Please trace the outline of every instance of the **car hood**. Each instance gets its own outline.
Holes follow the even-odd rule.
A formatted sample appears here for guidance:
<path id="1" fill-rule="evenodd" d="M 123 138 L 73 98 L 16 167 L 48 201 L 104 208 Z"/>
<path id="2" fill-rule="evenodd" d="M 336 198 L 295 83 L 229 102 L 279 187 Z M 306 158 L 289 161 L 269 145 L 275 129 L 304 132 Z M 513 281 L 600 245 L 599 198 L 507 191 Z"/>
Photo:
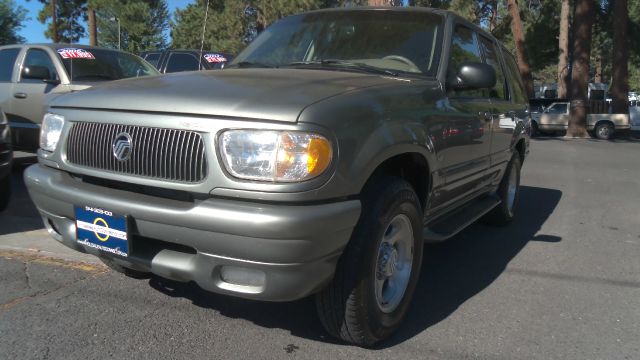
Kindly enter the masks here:
<path id="1" fill-rule="evenodd" d="M 346 92 L 373 86 L 388 84 L 397 80 L 383 76 L 352 72 L 304 69 L 226 69 L 228 70 L 190 72 L 115 81 L 98 85 L 82 91 L 57 98 L 51 103 L 52 107 L 63 107 L 97 109 L 191 114 L 252 119 L 260 119 L 289 122 L 296 122 L 299 115 L 304 108 L 321 100 Z"/>

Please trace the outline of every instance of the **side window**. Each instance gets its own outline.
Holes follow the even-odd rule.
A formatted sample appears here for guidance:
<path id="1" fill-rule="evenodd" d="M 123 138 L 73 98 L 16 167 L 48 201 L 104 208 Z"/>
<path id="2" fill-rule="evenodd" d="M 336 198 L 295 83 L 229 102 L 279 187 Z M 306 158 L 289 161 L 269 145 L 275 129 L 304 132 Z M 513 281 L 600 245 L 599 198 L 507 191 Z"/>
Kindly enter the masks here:
<path id="1" fill-rule="evenodd" d="M 198 59 L 194 56 L 190 54 L 182 53 L 175 53 L 170 55 L 166 69 L 166 73 L 185 71 L 193 71 L 199 69 L 199 64 Z"/>
<path id="2" fill-rule="evenodd" d="M 495 87 L 489 90 L 489 95 L 492 99 L 509 100 L 504 74 L 499 56 L 494 43 L 489 39 L 483 36 L 480 36 L 480 41 L 485 57 L 486 63 L 494 68 L 496 72 L 496 83 Z"/>
<path id="3" fill-rule="evenodd" d="M 20 51 L 19 47 L 0 50 L 0 82 L 11 82 L 12 75 L 14 68 L 15 62 Z"/>
<path id="4" fill-rule="evenodd" d="M 482 62 L 481 54 L 474 31 L 461 25 L 457 25 L 455 28 L 452 41 L 450 56 L 447 73 L 447 81 L 451 83 L 455 82 L 458 69 L 465 62 Z M 486 97 L 485 91 L 478 89 L 473 90 L 455 91 L 455 95 L 465 97 Z"/>
<path id="5" fill-rule="evenodd" d="M 158 68 L 158 64 L 160 57 L 160 53 L 150 53 L 146 55 L 145 60 L 151 64 L 155 67 Z"/>
<path id="6" fill-rule="evenodd" d="M 518 68 L 515 60 L 513 56 L 504 49 L 502 49 L 503 57 L 505 61 L 507 72 L 511 86 L 510 85 L 512 99 L 514 102 L 521 103 L 527 103 L 527 97 L 523 82 Z"/>
<path id="7" fill-rule="evenodd" d="M 555 104 L 550 108 L 549 112 L 555 114 L 565 114 L 567 111 L 567 104 Z"/>
<path id="8" fill-rule="evenodd" d="M 48 68 L 50 74 L 52 79 L 58 79 L 56 70 L 54 65 L 50 57 L 44 50 L 38 49 L 29 49 L 25 58 L 24 62 L 23 67 L 39 66 Z M 41 83 L 41 80 L 27 79 L 21 79 L 20 82 L 34 82 Z"/>

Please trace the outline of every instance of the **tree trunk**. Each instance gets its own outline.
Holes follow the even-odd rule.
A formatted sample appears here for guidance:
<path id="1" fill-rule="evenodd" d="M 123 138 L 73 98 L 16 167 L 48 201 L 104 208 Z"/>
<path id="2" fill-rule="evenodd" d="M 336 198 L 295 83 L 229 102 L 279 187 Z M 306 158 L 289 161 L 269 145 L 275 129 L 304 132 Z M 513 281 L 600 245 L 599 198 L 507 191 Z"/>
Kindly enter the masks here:
<path id="1" fill-rule="evenodd" d="M 87 13 L 89 33 L 89 45 L 92 46 L 98 46 L 97 38 L 96 17 L 95 11 L 92 9 L 88 9 Z"/>
<path id="2" fill-rule="evenodd" d="M 492 0 L 491 3 L 491 16 L 489 24 L 490 26 L 489 30 L 492 31 L 496 29 L 498 20 L 498 9 L 497 0 Z"/>
<path id="3" fill-rule="evenodd" d="M 53 34 L 52 39 L 54 43 L 58 43 L 59 41 L 59 36 L 57 26 L 57 13 L 56 0 L 51 0 L 52 21 L 52 32 Z"/>
<path id="4" fill-rule="evenodd" d="M 569 40 L 570 18 L 570 0 L 562 0 L 560 19 L 559 50 L 558 75 L 558 97 L 564 99 L 568 98 L 569 78 Z"/>
<path id="5" fill-rule="evenodd" d="M 533 80 L 529 65 L 526 59 L 524 48 L 525 43 L 523 29 L 518 6 L 515 0 L 508 0 L 508 10 L 512 19 L 511 24 L 516 49 L 517 61 L 520 73 L 522 77 L 527 94 L 529 98 L 534 98 Z"/>
<path id="6" fill-rule="evenodd" d="M 596 60 L 594 78 L 594 83 L 602 83 L 604 82 L 603 73 L 603 61 L 602 56 L 599 52 L 596 56 Z"/>
<path id="7" fill-rule="evenodd" d="M 613 53 L 613 63 L 612 90 L 611 88 L 613 111 L 615 113 L 628 113 L 628 93 L 629 89 L 628 78 L 628 72 L 629 46 L 627 30 L 629 17 L 628 18 L 627 0 L 615 0 L 613 12 L 614 24 Z"/>
<path id="8" fill-rule="evenodd" d="M 570 117 L 566 137 L 587 137 L 586 124 L 586 118 L 588 107 L 588 101 L 587 96 L 588 90 L 591 45 L 592 35 L 592 26 L 594 22 L 595 12 L 595 5 L 594 0 L 575 0 L 576 8 L 574 18 L 573 63 L 571 86 L 571 90 Z"/>

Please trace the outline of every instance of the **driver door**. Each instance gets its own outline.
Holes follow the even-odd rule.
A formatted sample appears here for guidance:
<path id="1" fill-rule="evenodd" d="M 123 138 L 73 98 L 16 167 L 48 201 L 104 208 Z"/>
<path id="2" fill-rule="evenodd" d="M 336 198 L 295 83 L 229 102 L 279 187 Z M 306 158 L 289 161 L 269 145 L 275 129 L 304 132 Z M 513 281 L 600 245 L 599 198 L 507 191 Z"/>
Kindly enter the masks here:
<path id="1" fill-rule="evenodd" d="M 39 130 L 46 107 L 45 100 L 45 96 L 54 90 L 58 86 L 36 79 L 25 79 L 21 74 L 23 68 L 33 66 L 42 66 L 48 68 L 52 80 L 60 79 L 50 55 L 45 50 L 37 48 L 30 48 L 27 51 L 22 64 L 18 80 L 13 87 L 10 102 L 10 110 L 7 114 L 15 135 L 14 136 L 17 146 L 21 148 L 36 149 L 38 145 Z"/>
<path id="2" fill-rule="evenodd" d="M 40 124 L 43 116 L 44 97 L 52 91 L 57 85 L 46 83 L 44 81 L 36 79 L 24 79 L 20 73 L 17 83 L 13 86 L 12 114 L 23 121 L 35 124 Z M 36 48 L 28 49 L 21 67 L 21 72 L 25 67 L 40 66 L 48 68 L 52 80 L 59 80 L 58 74 L 51 58 L 45 50 Z"/>

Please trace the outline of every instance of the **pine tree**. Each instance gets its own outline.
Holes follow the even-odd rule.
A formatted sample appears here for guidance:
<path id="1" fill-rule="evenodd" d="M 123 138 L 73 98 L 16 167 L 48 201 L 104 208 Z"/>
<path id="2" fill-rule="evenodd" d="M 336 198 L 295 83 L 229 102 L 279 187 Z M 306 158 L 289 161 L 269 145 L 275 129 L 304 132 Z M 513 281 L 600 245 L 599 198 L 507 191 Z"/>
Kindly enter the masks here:
<path id="1" fill-rule="evenodd" d="M 574 36 L 573 45 L 573 64 L 571 84 L 571 98 L 570 115 L 567 133 L 567 137 L 587 137 L 586 124 L 586 118 L 588 106 L 587 92 L 589 80 L 590 61 L 590 57 L 592 37 L 592 29 L 595 18 L 595 4 L 594 0 L 575 0 L 576 6 L 573 29 Z"/>
<path id="2" fill-rule="evenodd" d="M 96 11 L 96 20 L 98 32 L 97 40 L 101 46 L 117 48 L 120 43 L 120 49 L 135 53 L 147 50 L 167 48 L 167 39 L 165 33 L 169 26 L 169 17 L 166 0 L 89 0 L 89 6 Z M 118 22 L 120 26 L 120 33 L 118 33 Z"/>
<path id="3" fill-rule="evenodd" d="M 628 11 L 627 0 L 615 0 L 613 3 L 613 16 L 615 20 L 614 25 L 613 50 L 613 68 L 612 87 L 613 113 L 628 113 L 628 93 L 629 89 L 628 78 L 628 68 L 629 52 L 627 31 L 629 18 Z"/>
<path id="4" fill-rule="evenodd" d="M 0 0 L 0 46 L 2 45 L 20 43 L 25 42 L 25 39 L 17 33 L 25 25 L 21 24 L 26 20 L 26 10 L 20 6 L 16 6 L 13 0 Z"/>
<path id="5" fill-rule="evenodd" d="M 85 36 L 85 30 L 81 22 L 87 20 L 87 0 L 66 0 L 66 1 L 56 1 L 56 27 L 51 21 L 48 25 L 45 36 L 50 39 L 56 39 L 56 34 L 59 42 L 66 43 L 77 43 L 81 38 Z M 38 15 L 38 20 L 45 25 L 52 17 L 51 0 L 38 0 L 43 6 Z M 54 27 L 58 33 L 54 34 Z"/>

